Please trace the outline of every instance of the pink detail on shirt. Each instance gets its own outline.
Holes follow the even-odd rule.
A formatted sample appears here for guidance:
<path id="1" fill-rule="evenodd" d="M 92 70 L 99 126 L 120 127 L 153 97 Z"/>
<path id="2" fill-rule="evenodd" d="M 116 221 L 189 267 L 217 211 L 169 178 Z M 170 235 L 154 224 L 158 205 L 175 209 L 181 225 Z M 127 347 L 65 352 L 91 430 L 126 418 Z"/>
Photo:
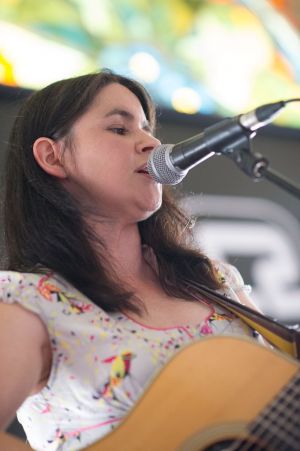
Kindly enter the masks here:
<path id="1" fill-rule="evenodd" d="M 51 411 L 51 407 L 49 403 L 47 403 L 46 407 L 40 412 L 43 414 L 49 413 Z"/>
<path id="2" fill-rule="evenodd" d="M 206 321 L 204 325 L 201 327 L 200 332 L 205 335 L 208 335 L 213 333 L 213 331 L 211 327 L 207 321 Z"/>
<path id="3" fill-rule="evenodd" d="M 176 329 L 180 330 L 184 330 L 192 339 L 193 337 L 187 330 L 190 326 L 188 325 L 184 326 L 180 325 L 171 326 L 167 327 L 156 327 L 142 324 L 142 323 L 136 320 L 131 317 L 126 313 L 127 314 L 123 314 L 126 318 L 144 328 L 154 330 L 160 331 Z M 209 307 L 210 311 L 208 315 L 204 318 L 203 322 L 206 323 L 202 327 L 206 326 L 208 321 L 211 317 L 211 316 L 215 314 L 215 310 L 213 306 L 211 306 L 208 302 L 204 301 L 200 301 L 203 302 Z M 195 325 L 197 326 L 191 326 L 192 327 L 199 327 L 199 325 Z"/>
<path id="4" fill-rule="evenodd" d="M 116 422 L 123 420 L 123 418 L 115 418 L 90 426 L 88 426 L 80 428 L 71 432 L 67 432 L 63 434 L 65 438 L 66 438 L 79 435 L 80 433 L 85 431 L 94 429 Z"/>

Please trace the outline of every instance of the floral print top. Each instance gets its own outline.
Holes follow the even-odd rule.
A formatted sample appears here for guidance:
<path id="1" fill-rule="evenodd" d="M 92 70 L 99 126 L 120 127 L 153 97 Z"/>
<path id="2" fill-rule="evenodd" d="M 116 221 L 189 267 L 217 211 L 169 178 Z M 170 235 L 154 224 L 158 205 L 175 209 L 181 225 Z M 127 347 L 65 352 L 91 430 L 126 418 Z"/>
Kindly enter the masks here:
<path id="1" fill-rule="evenodd" d="M 17 303 L 37 314 L 46 325 L 52 345 L 53 358 L 51 372 L 47 384 L 39 393 L 27 398 L 17 412 L 18 419 L 23 426 L 30 445 L 34 450 L 61 451 L 80 450 L 97 441 L 116 427 L 133 406 L 153 377 L 177 351 L 192 342 L 206 336 L 223 334 L 251 336 L 253 331 L 232 314 L 216 306 L 211 306 L 211 313 L 207 318 L 196 326 L 180 325 L 170 328 L 152 328 L 138 323 L 126 315 L 119 313 L 109 314 L 97 306 L 58 275 L 54 274 L 45 275 L 2 271 L 0 275 L 1 299 L 6 303 Z M 219 274 L 225 280 L 223 294 L 235 299 L 240 290 L 248 290 L 236 268 L 224 263 L 218 263 Z"/>

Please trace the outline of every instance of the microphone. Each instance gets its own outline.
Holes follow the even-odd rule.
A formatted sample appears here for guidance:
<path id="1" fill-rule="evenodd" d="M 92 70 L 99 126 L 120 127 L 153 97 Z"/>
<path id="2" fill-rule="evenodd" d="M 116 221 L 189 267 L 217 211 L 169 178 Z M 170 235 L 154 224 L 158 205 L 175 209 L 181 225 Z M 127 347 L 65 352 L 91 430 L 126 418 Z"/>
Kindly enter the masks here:
<path id="1" fill-rule="evenodd" d="M 227 152 L 240 142 L 244 142 L 246 138 L 253 138 L 256 134 L 256 130 L 270 123 L 287 103 L 298 99 L 290 99 L 290 100 L 267 104 L 247 113 L 228 119 L 223 120 L 205 129 L 202 133 L 198 134 L 193 137 L 175 144 L 164 144 L 157 147 L 150 154 L 147 167 L 150 176 L 157 182 L 162 184 L 173 185 L 177 184 L 182 181 L 190 169 L 209 158 L 215 154 L 222 154 Z"/>

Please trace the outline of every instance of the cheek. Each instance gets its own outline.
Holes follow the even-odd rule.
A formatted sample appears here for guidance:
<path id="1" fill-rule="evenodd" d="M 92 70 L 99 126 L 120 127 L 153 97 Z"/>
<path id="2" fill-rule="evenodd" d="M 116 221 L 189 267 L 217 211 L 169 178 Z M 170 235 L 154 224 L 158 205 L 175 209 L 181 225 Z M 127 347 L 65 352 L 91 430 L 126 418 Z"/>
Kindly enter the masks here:
<path id="1" fill-rule="evenodd" d="M 74 194 L 83 201 L 87 201 L 95 203 L 100 202 L 106 204 L 111 202 L 113 204 L 119 199 L 124 198 L 128 192 L 128 188 L 131 184 L 128 180 L 128 171 L 126 168 L 125 163 L 121 164 L 115 161 L 112 158 L 108 159 L 103 158 L 95 159 L 91 162 L 88 158 L 77 162 L 77 166 L 70 177 L 70 183 L 74 190 Z"/>
<path id="2" fill-rule="evenodd" d="M 99 152 L 80 152 L 80 154 L 75 155 L 75 164 L 70 169 L 70 175 L 75 179 L 87 183 L 103 183 L 106 181 L 109 185 L 113 178 L 114 179 L 123 176 L 126 172 L 127 165 L 126 160 L 119 155 L 118 156 L 111 152 L 108 153 L 99 148 Z"/>

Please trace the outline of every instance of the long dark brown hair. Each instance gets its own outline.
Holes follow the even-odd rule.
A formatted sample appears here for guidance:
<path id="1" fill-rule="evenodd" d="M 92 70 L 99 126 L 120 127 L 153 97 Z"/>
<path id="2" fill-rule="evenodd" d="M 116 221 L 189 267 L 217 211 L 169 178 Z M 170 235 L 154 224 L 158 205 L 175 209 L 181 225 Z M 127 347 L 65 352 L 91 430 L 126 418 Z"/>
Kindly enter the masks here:
<path id="1" fill-rule="evenodd" d="M 155 108 L 147 91 L 137 82 L 106 70 L 99 73 L 91 74 L 56 82 L 37 92 L 24 102 L 15 121 L 9 142 L 5 174 L 4 222 L 6 254 L 6 260 L 2 267 L 8 270 L 41 273 L 52 271 L 60 275 L 99 306 L 108 311 L 132 310 L 138 312 L 139 308 L 132 294 L 110 275 L 109 264 L 101 254 L 101 240 L 97 240 L 84 220 L 79 207 L 75 200 L 56 178 L 46 173 L 37 163 L 33 155 L 32 147 L 36 139 L 42 136 L 57 140 L 63 138 L 67 140 L 74 122 L 85 113 L 99 91 L 109 84 L 115 82 L 124 86 L 137 96 L 151 126 L 155 126 Z M 167 294 L 191 300 L 196 296 L 189 287 L 189 283 L 196 280 L 213 289 L 218 288 L 220 284 L 209 259 L 193 246 L 191 230 L 188 226 L 190 219 L 177 205 L 170 190 L 164 187 L 162 207 L 146 220 L 139 223 L 139 227 L 142 243 L 151 247 L 157 258 L 160 281 Z"/>

